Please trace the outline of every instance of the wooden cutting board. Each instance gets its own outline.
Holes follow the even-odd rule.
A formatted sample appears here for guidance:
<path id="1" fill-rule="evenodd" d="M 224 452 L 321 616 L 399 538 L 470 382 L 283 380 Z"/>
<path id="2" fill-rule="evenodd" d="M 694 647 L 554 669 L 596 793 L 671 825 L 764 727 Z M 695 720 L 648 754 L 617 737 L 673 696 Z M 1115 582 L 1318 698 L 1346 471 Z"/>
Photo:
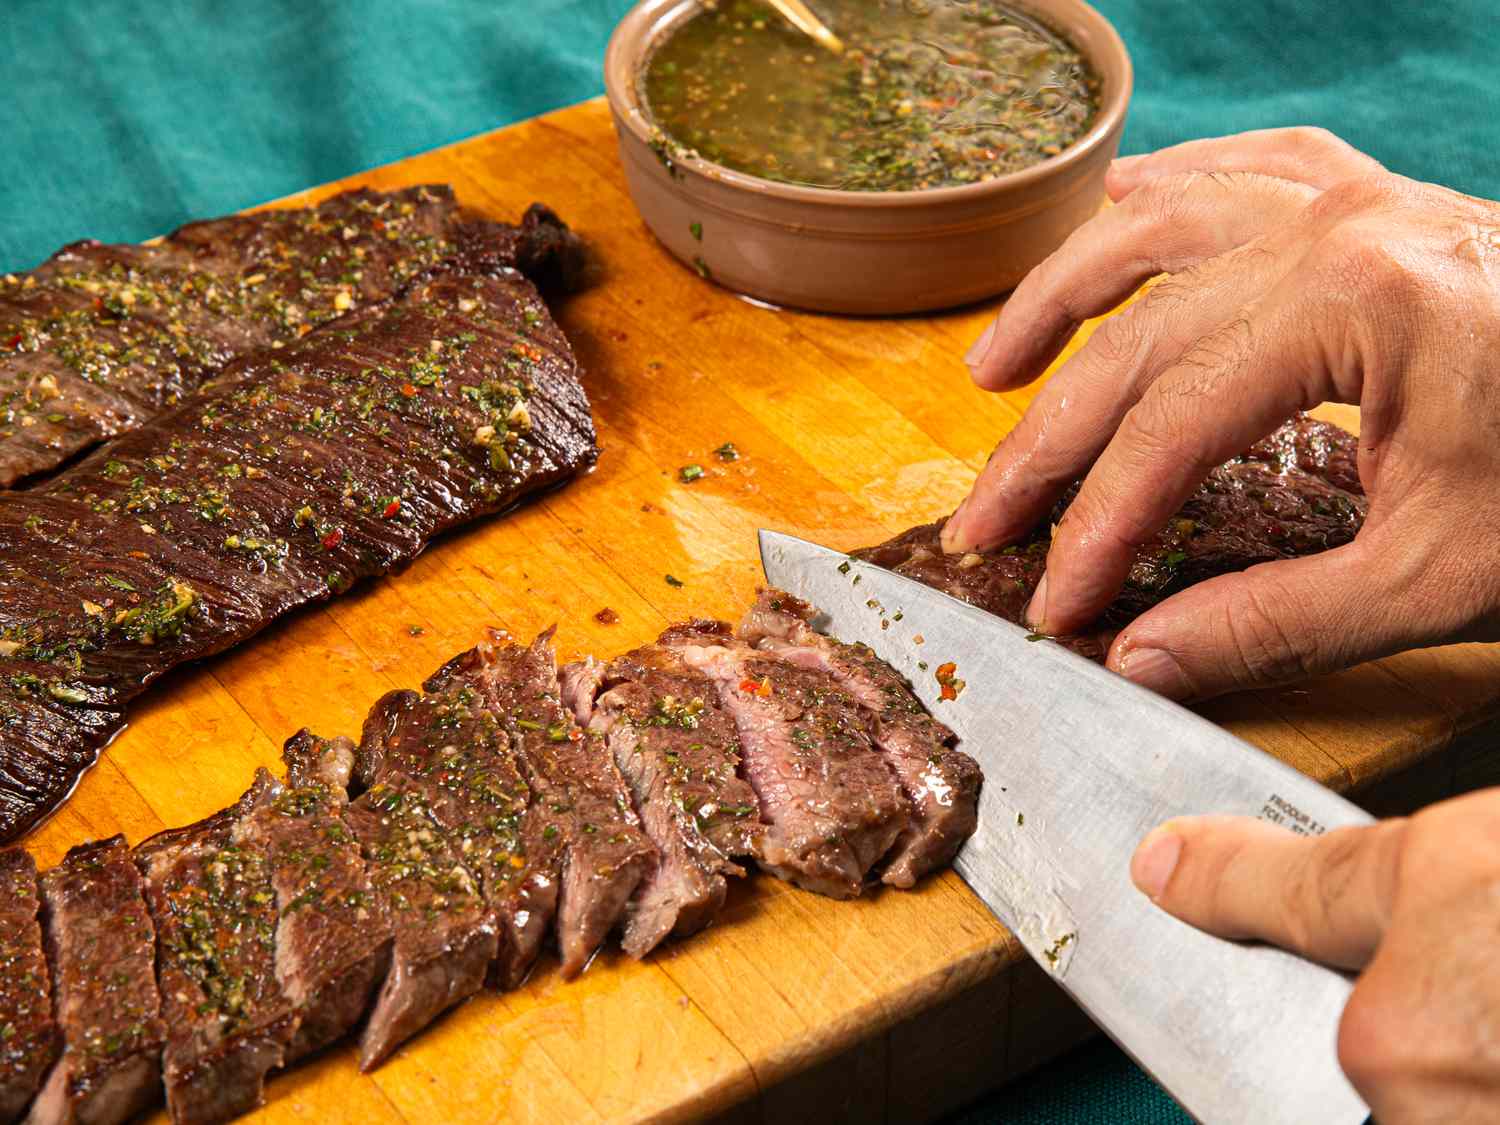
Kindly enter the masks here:
<path id="1" fill-rule="evenodd" d="M 759 579 L 754 530 L 767 525 L 838 547 L 862 546 L 951 510 L 999 437 L 1018 419 L 1032 391 L 993 396 L 973 389 L 959 357 L 995 310 L 992 306 L 918 319 L 848 320 L 764 310 L 711 285 L 666 256 L 643 228 L 624 190 L 607 110 L 599 100 L 309 191 L 285 203 L 305 203 L 348 187 L 449 181 L 464 202 L 496 218 L 514 218 L 534 198 L 549 202 L 595 246 L 604 268 L 599 283 L 558 310 L 584 365 L 604 449 L 596 472 L 510 516 L 446 538 L 404 573 L 297 616 L 231 653 L 162 682 L 65 808 L 27 842 L 44 864 L 81 839 L 123 832 L 132 840 L 202 817 L 235 799 L 261 764 L 279 772 L 279 745 L 304 724 L 323 734 L 356 733 L 368 706 L 388 688 L 412 686 L 494 624 L 524 638 L 558 622 L 560 655 L 619 653 L 687 615 L 738 615 Z M 908 893 L 879 893 L 857 903 L 831 903 L 762 876 L 736 887 L 718 925 L 639 964 L 606 952 L 577 983 L 563 984 L 549 961 L 521 991 L 471 1000 L 369 1077 L 358 1074 L 351 1049 L 339 1048 L 272 1081 L 264 1121 L 683 1121 L 721 1113 L 734 1120 L 927 1120 L 1070 1046 L 1093 1030 L 951 871 Z M 1365 792 L 1378 809 L 1411 805 L 1490 777 L 1500 699 L 1500 650 L 1471 646 L 1401 656 L 1292 690 L 1253 695 L 1213 707 L 1211 717 L 1326 783 Z M 702 463 L 705 479 L 683 485 L 678 468 Z M 722 464 L 712 450 L 731 441 L 743 456 Z M 714 229 L 705 219 L 704 258 L 712 265 Z"/>

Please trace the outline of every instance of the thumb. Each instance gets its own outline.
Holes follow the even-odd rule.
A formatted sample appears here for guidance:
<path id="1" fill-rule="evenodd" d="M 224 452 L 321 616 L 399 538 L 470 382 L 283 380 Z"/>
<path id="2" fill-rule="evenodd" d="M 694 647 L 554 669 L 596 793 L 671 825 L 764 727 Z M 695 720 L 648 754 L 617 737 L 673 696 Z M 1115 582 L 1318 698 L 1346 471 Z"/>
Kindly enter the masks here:
<path id="1" fill-rule="evenodd" d="M 1339 829 L 1317 837 L 1302 836 L 1260 820 L 1244 817 L 1205 816 L 1173 819 L 1144 838 L 1131 861 L 1131 880 L 1161 908 L 1194 926 L 1230 940 L 1263 940 L 1332 966 L 1358 970 L 1368 962 L 1386 930 L 1397 883 L 1399 853 L 1407 821 L 1394 820 L 1367 827 Z"/>
<path id="2" fill-rule="evenodd" d="M 1271 562 L 1199 583 L 1163 601 L 1123 629 L 1111 648 L 1107 665 L 1130 680 L 1175 700 L 1200 700 L 1230 692 L 1301 680 L 1432 641 L 1430 615 L 1409 612 L 1412 590 L 1399 566 L 1372 563 L 1365 544 L 1358 541 L 1314 556 Z"/>

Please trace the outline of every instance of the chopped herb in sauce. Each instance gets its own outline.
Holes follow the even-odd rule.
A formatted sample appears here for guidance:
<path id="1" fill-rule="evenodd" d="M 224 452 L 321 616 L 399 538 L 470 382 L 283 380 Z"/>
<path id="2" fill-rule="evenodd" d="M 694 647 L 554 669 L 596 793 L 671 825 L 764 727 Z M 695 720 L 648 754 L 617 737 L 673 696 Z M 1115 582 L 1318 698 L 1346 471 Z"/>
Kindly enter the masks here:
<path id="1" fill-rule="evenodd" d="M 683 23 L 650 58 L 640 84 L 657 131 L 653 147 L 670 172 L 686 151 L 738 171 L 801 186 L 868 191 L 906 191 L 979 182 L 1028 167 L 1058 154 L 1087 131 L 1097 112 L 1099 83 L 1076 48 L 1037 20 L 992 0 L 824 0 L 819 11 L 847 45 L 839 56 L 810 46 L 806 38 L 756 0 L 724 0 Z M 689 228 L 701 240 L 701 225 Z"/>
<path id="2" fill-rule="evenodd" d="M 704 477 L 705 471 L 700 464 L 694 463 L 680 467 L 678 474 L 679 480 L 684 483 L 692 483 Z"/>

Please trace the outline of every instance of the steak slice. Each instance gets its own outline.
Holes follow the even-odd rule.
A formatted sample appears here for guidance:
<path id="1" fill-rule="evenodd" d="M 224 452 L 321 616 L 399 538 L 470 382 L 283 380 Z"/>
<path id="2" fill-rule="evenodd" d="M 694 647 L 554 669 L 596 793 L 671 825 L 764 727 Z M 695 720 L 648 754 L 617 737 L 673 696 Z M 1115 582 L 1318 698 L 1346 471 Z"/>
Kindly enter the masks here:
<path id="1" fill-rule="evenodd" d="M 155 930 L 144 899 L 141 878 L 122 836 L 72 847 L 61 864 L 41 876 L 47 952 L 55 989 L 55 1014 L 63 1036 L 63 1049 L 33 1107 L 29 1119 L 39 1125 L 76 1122 L 103 1125 L 123 1122 L 156 1103 L 160 1096 L 159 1065 L 165 1036 L 155 975 Z"/>
<path id="2" fill-rule="evenodd" d="M 58 803 L 121 725 L 129 701 L 170 668 L 236 645 L 282 615 L 412 559 L 434 536 L 569 478 L 596 458 L 593 425 L 572 352 L 530 282 L 493 262 L 510 251 L 500 236 L 416 279 L 398 298 L 356 311 L 282 349 L 236 361 L 188 400 L 41 486 L 0 495 L 0 836 L 14 838 Z"/>
<path id="3" fill-rule="evenodd" d="M 344 789 L 354 748 L 347 740 L 323 740 L 303 731 L 288 741 L 284 754 L 289 766 L 288 785 L 237 822 L 231 837 L 237 845 L 264 854 L 276 902 L 275 969 L 282 991 L 297 1011 L 299 1023 L 285 1053 L 290 1063 L 333 1042 L 353 1028 L 367 1008 L 387 968 L 392 939 L 383 899 L 375 893 L 358 844 L 340 816 L 348 797 Z M 343 772 L 327 772 L 328 762 L 342 762 Z"/>
<path id="4" fill-rule="evenodd" d="M 197 824 L 161 833 L 137 846 L 136 858 L 157 932 L 157 972 L 166 1032 L 163 1072 L 168 1111 L 176 1125 L 198 1125 L 229 1120 L 262 1105 L 265 1075 L 280 1064 L 298 1023 L 296 1013 L 284 995 L 276 974 L 277 905 L 269 865 L 261 851 L 234 842 L 235 829 L 243 818 L 278 796 L 282 787 L 262 770 L 248 792 L 233 806 Z"/>
<path id="5" fill-rule="evenodd" d="M 948 865 L 977 826 L 981 770 L 976 761 L 955 748 L 954 732 L 930 716 L 912 693 L 906 680 L 866 646 L 845 644 L 817 632 L 809 624 L 817 613 L 809 604 L 779 590 L 760 590 L 756 602 L 739 627 L 740 638 L 785 660 L 826 673 L 875 716 L 874 739 L 911 803 L 912 819 L 893 847 L 881 878 L 886 884 L 908 889 L 926 873 Z"/>
<path id="6" fill-rule="evenodd" d="M 1356 472 L 1357 439 L 1341 429 L 1300 414 L 1239 458 L 1213 470 L 1168 526 L 1139 550 L 1123 591 L 1102 615 L 1097 632 L 1057 640 L 1084 656 L 1102 662 L 1116 631 L 1153 606 L 1192 584 L 1266 562 L 1315 554 L 1353 541 L 1369 508 Z M 1016 623 L 1023 623 L 1024 611 L 1043 572 L 1051 540 L 1050 527 L 1039 528 L 1020 542 L 985 554 L 945 555 L 938 539 L 945 520 L 909 530 L 883 544 L 852 552 L 853 556 L 893 570 Z M 1076 492 L 1076 485 L 1058 504 L 1051 521 L 1059 521 Z"/>
<path id="7" fill-rule="evenodd" d="M 32 272 L 0 279 L 0 489 L 53 470 L 81 451 L 139 426 L 187 396 L 226 362 L 252 351 L 292 343 L 312 327 L 390 296 L 417 274 L 477 238 L 493 238 L 489 224 L 462 213 L 447 185 L 423 185 L 389 193 L 361 190 L 344 193 L 315 206 L 195 222 L 151 245 L 105 245 L 91 241 L 72 243 Z M 504 261 L 550 281 L 571 270 L 577 248 L 563 244 L 560 228 L 544 209 L 530 213 L 521 228 L 505 228 Z"/>
<path id="8" fill-rule="evenodd" d="M 746 778 L 756 793 L 765 827 L 759 863 L 780 878 L 833 898 L 853 898 L 861 892 L 866 875 L 910 824 L 910 807 L 873 740 L 873 719 L 827 672 L 778 659 L 736 640 L 729 626 L 720 622 L 692 622 L 667 630 L 661 643 L 680 649 L 685 664 L 709 676 L 737 725 Z"/>
<path id="9" fill-rule="evenodd" d="M 591 732 L 604 737 L 658 858 L 629 904 L 622 944 L 628 954 L 641 959 L 669 936 L 685 937 L 707 926 L 722 908 L 727 892 L 727 876 L 745 874 L 732 857 L 757 854 L 761 831 L 754 791 L 738 776 L 741 754 L 734 718 L 722 707 L 712 680 L 684 665 L 680 651 L 652 644 L 603 665 L 591 660 L 563 668 L 561 676 L 565 699 Z"/>
<path id="10" fill-rule="evenodd" d="M 373 785 L 345 810 L 344 818 L 360 844 L 376 893 L 382 897 L 393 928 L 392 962 L 361 1040 L 360 1067 L 368 1072 L 402 1044 L 449 1008 L 480 990 L 497 952 L 497 931 L 476 879 L 463 863 L 462 841 L 444 830 L 435 819 L 421 783 L 398 775 Z"/>
<path id="11" fill-rule="evenodd" d="M 655 852 L 631 806 L 629 794 L 613 763 L 603 734 L 582 729 L 564 705 L 549 630 L 527 647 L 512 644 L 494 650 L 481 675 L 485 697 L 516 746 L 532 795 L 527 822 L 540 827 L 543 845 L 556 845 L 562 858 L 557 929 L 564 978 L 578 975 L 622 918 L 632 895 L 654 861 Z"/>
<path id="12" fill-rule="evenodd" d="M 442 841 L 459 855 L 477 881 L 499 940 L 489 979 L 502 988 L 518 987 L 533 966 L 556 913 L 561 854 L 555 840 L 543 838 L 545 826 L 529 812 L 533 794 L 523 775 L 515 745 L 486 700 L 480 680 L 494 650 L 482 644 L 448 662 L 424 684 L 424 693 L 394 691 L 378 702 L 366 722 L 358 756 L 358 774 L 366 785 L 388 784 L 419 793 Z"/>
<path id="13" fill-rule="evenodd" d="M 38 1089 L 58 1050 L 58 1031 L 53 1018 L 50 977 L 46 962 L 39 919 L 40 903 L 35 865 L 30 855 L 21 849 L 0 850 L 0 1123 L 17 1120 Z"/>

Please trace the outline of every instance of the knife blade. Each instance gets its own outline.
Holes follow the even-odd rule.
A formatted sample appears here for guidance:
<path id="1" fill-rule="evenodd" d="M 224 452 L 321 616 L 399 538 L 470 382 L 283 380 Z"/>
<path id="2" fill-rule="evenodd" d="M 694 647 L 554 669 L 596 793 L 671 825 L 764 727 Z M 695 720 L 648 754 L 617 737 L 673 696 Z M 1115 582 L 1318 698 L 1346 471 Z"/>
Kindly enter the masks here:
<path id="1" fill-rule="evenodd" d="M 1032 643 L 1023 629 L 915 581 L 792 536 L 762 530 L 759 543 L 766 580 L 820 609 L 817 627 L 844 642 L 862 642 L 907 677 L 927 709 L 953 729 L 985 774 L 978 829 L 954 863 L 961 876 L 1061 987 L 1197 1120 L 1210 1123 L 1360 1123 L 1369 1113 L 1336 1062 L 1337 1025 L 1353 983 L 1346 975 L 1269 946 L 1226 941 L 1201 932 L 1158 909 L 1131 884 L 1127 867 L 1135 846 L 1151 828 L 1174 816 L 1217 812 L 1257 816 L 1306 835 L 1371 821 L 1362 810 L 1292 768 L 1193 713 L 1049 642 Z M 955 700 L 945 701 L 934 670 L 951 662 L 964 686 Z"/>

